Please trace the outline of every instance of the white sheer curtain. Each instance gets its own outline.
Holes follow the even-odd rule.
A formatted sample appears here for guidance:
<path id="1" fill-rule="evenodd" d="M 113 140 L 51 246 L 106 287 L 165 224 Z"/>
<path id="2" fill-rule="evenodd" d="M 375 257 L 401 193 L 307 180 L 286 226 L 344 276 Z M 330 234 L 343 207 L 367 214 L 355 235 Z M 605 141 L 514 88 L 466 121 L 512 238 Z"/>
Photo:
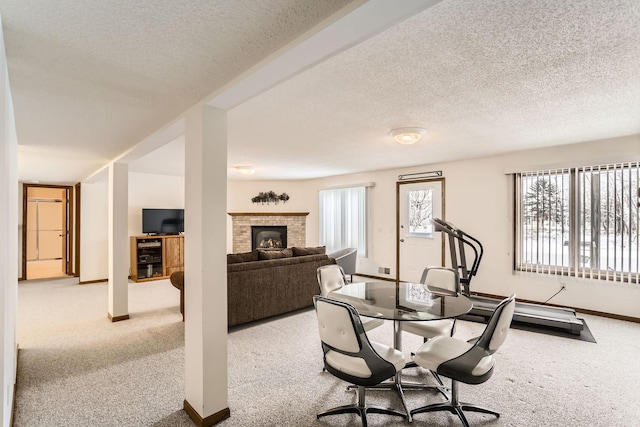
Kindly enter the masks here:
<path id="1" fill-rule="evenodd" d="M 358 249 L 358 256 L 366 256 L 366 186 L 323 190 L 319 191 L 320 205 L 320 244 L 326 246 L 327 254 L 343 248 L 352 247 Z"/>

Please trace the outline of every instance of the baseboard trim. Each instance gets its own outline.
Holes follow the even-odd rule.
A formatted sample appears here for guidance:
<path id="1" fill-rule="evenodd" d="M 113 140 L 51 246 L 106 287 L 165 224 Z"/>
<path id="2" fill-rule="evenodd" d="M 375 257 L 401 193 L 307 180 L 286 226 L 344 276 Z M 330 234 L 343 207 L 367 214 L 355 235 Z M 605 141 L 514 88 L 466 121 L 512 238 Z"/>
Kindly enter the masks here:
<path id="1" fill-rule="evenodd" d="M 9 426 L 14 426 L 14 418 L 16 407 L 16 402 L 17 384 L 18 378 L 17 376 L 20 350 L 19 344 L 16 344 L 16 350 L 15 354 L 16 356 L 15 375 L 13 387 L 13 393 L 11 405 L 11 410 Z"/>
<path id="2" fill-rule="evenodd" d="M 533 304 L 551 306 L 561 308 L 567 308 L 575 310 L 577 313 L 581 313 L 619 320 L 628 321 L 636 323 L 640 323 L 640 318 L 635 317 L 609 313 L 586 309 L 573 307 L 565 305 L 561 305 L 549 303 L 544 304 L 538 301 L 534 301 L 523 299 L 518 298 L 517 301 Z M 496 295 L 477 292 L 471 292 L 471 294 L 483 297 L 502 299 L 507 297 Z"/>
<path id="3" fill-rule="evenodd" d="M 578 308 L 574 308 L 576 312 L 593 315 L 603 317 L 632 322 L 636 323 L 640 323 L 640 318 L 630 316 L 614 314 L 585 309 Z"/>
<path id="4" fill-rule="evenodd" d="M 108 279 L 99 279 L 97 280 L 83 281 L 79 281 L 79 284 L 82 285 L 88 284 L 99 283 L 108 282 Z"/>
<path id="5" fill-rule="evenodd" d="M 225 408 L 222 410 L 205 418 L 202 418 L 195 409 L 191 406 L 187 400 L 184 400 L 183 407 L 185 411 L 196 425 L 198 427 L 209 427 L 214 425 L 230 417 L 230 408 Z"/>
<path id="6" fill-rule="evenodd" d="M 116 322 L 130 319 L 130 317 L 128 314 L 126 315 L 117 316 L 113 317 L 109 312 L 108 315 L 108 319 L 112 322 Z"/>

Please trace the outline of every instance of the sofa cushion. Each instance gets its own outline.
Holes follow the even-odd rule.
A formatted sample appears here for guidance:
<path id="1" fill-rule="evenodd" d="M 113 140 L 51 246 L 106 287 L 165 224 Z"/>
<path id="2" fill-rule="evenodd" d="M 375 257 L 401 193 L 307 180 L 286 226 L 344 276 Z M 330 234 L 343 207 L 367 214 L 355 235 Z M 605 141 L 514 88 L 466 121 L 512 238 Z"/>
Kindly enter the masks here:
<path id="1" fill-rule="evenodd" d="M 229 254 L 227 256 L 227 264 L 232 264 L 245 262 L 258 261 L 259 259 L 259 255 L 257 250 L 243 253 Z"/>
<path id="2" fill-rule="evenodd" d="M 326 252 L 326 247 L 324 246 L 320 246 L 318 247 L 294 247 L 292 248 L 293 254 L 293 256 L 305 256 L 310 255 L 325 254 Z"/>
<path id="3" fill-rule="evenodd" d="M 281 250 L 271 250 L 267 251 L 263 250 L 258 251 L 260 256 L 258 256 L 259 260 L 267 260 L 285 258 L 289 258 L 293 256 L 293 251 L 289 248 Z"/>

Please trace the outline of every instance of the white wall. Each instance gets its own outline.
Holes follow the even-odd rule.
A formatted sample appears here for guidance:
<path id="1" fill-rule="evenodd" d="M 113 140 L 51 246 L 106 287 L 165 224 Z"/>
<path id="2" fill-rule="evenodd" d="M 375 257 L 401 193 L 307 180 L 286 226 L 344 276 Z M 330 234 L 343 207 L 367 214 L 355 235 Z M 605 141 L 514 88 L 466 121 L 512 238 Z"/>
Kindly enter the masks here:
<path id="1" fill-rule="evenodd" d="M 81 194 L 81 268 L 80 282 L 99 280 L 106 280 L 108 276 L 108 186 L 107 174 L 82 183 Z M 169 176 L 130 172 L 128 190 L 128 236 L 142 235 L 142 223 L 141 212 L 142 208 L 184 208 L 184 177 Z"/>
<path id="2" fill-rule="evenodd" d="M 497 295 L 508 295 L 515 291 L 521 299 L 544 301 L 560 289 L 562 281 L 567 288 L 551 301 L 557 304 L 640 318 L 640 288 L 636 285 L 570 278 L 517 273 L 512 271 L 513 222 L 512 213 L 513 207 L 511 179 L 506 172 L 544 168 L 598 164 L 620 161 L 640 161 L 640 135 L 634 136 L 520 152 L 507 155 L 440 164 L 429 164 L 418 167 L 340 176 L 316 180 L 292 182 L 266 182 L 232 181 L 228 183 L 228 209 L 232 212 L 287 211 L 311 211 L 307 223 L 307 245 L 315 245 L 318 241 L 318 190 L 332 186 L 375 182 L 375 187 L 371 189 L 370 237 L 369 258 L 359 260 L 358 272 L 376 275 L 378 266 L 391 267 L 390 277 L 395 277 L 396 180 L 399 174 L 442 170 L 445 178 L 446 208 L 446 219 L 483 242 L 485 253 L 478 275 L 472 283 L 472 290 Z M 287 205 L 253 206 L 250 199 L 260 191 L 288 192 L 291 198 Z"/>
<path id="3" fill-rule="evenodd" d="M 0 115 L 0 188 L 0 240 L 0 307 L 0 341 L 2 346 L 1 350 L 0 393 L 0 418 L 3 426 L 10 425 L 16 375 L 17 352 L 16 333 L 17 299 L 18 258 L 17 250 L 18 246 L 18 204 L 19 206 L 17 171 L 17 140 L 12 101 L 9 84 L 6 59 L 2 29 L 0 25 L 0 104 L 2 108 Z"/>
<path id="4" fill-rule="evenodd" d="M 137 236 L 142 234 L 142 217 L 141 213 L 143 208 L 184 208 L 185 179 L 182 177 L 129 172 L 129 206 L 128 210 L 129 216 L 129 225 L 128 229 L 129 236 Z"/>
<path id="5" fill-rule="evenodd" d="M 81 183 L 80 212 L 81 216 L 80 227 L 80 282 L 88 282 L 108 279 L 108 181 L 105 173 L 100 179 Z"/>

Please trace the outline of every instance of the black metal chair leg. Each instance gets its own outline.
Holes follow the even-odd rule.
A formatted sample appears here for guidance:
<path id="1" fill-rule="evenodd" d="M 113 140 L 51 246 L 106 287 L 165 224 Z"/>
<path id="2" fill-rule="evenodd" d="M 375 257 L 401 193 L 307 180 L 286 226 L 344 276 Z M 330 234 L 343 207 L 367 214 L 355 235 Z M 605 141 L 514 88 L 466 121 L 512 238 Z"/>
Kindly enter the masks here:
<path id="1" fill-rule="evenodd" d="M 354 413 L 361 417 L 363 427 L 367 427 L 366 413 L 374 413 L 398 416 L 405 418 L 409 415 L 392 409 L 374 405 L 368 406 L 365 403 L 365 398 L 366 388 L 363 386 L 357 386 L 357 395 L 358 403 L 356 404 L 346 405 L 331 409 L 317 414 L 317 419 L 325 416 Z"/>
<path id="2" fill-rule="evenodd" d="M 481 413 L 493 415 L 500 418 L 500 414 L 498 412 L 482 407 L 473 404 L 465 403 L 460 403 L 460 406 L 464 411 L 468 411 Z"/>
<path id="3" fill-rule="evenodd" d="M 469 427 L 469 424 L 463 411 L 483 413 L 492 415 L 499 417 L 499 413 L 473 404 L 461 402 L 458 399 L 458 384 L 456 381 L 452 381 L 451 394 L 449 401 L 435 404 L 433 404 L 418 408 L 411 411 L 411 415 L 412 417 L 417 414 L 428 412 L 447 411 L 454 415 L 457 415 L 465 427 Z"/>

